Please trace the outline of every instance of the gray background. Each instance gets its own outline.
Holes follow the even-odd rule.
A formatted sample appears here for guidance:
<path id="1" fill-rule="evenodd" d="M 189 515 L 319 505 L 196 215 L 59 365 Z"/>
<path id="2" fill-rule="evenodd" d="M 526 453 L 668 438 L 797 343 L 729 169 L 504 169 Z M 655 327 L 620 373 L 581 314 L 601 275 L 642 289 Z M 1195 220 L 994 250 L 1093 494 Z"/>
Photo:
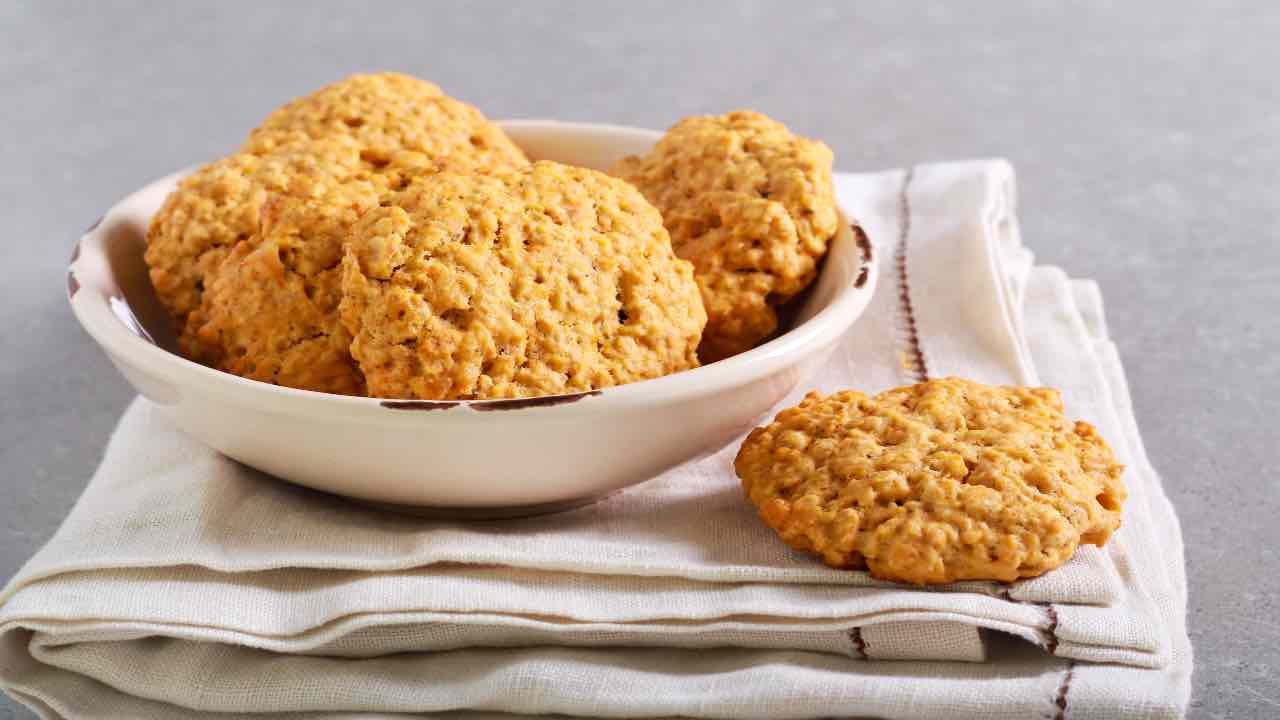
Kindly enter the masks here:
<path id="1" fill-rule="evenodd" d="M 72 239 L 122 194 L 174 169 L 226 153 L 271 107 L 356 70 L 397 69 L 431 79 L 495 117 L 544 116 L 665 127 L 680 116 L 752 106 L 832 145 L 840 170 L 870 170 L 945 158 L 1003 155 L 1019 169 L 1024 237 L 1042 260 L 1099 280 L 1127 368 L 1145 438 L 1184 521 L 1191 586 L 1190 627 L 1197 657 L 1192 716 L 1263 717 L 1280 715 L 1280 586 L 1276 411 L 1280 387 L 1280 44 L 1280 3 L 1180 6 L 1155 1 L 1061 6 L 1045 3 L 820 5 L 675 3 L 316 6 L 308 9 L 243 5 L 0 3 L 0 254 L 0 579 L 6 579 L 51 535 L 92 471 L 130 390 L 73 320 L 64 298 L 63 270 Z M 31 716 L 0 699 L 0 718 Z"/>

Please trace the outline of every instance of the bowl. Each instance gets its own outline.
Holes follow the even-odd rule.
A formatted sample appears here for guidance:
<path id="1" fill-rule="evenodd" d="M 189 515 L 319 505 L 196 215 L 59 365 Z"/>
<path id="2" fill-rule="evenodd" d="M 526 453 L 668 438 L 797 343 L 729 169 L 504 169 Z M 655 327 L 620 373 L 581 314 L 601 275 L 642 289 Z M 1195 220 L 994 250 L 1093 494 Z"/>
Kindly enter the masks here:
<path id="1" fill-rule="evenodd" d="M 178 355 L 170 321 L 151 288 L 143 256 L 148 221 L 184 173 L 176 173 L 141 188 L 110 209 L 78 242 L 66 277 L 73 314 L 131 384 L 188 435 L 234 459 L 283 480 L 364 501 L 459 518 L 527 514 L 583 504 L 617 489 L 655 477 L 670 468 L 720 449 L 749 427 L 822 363 L 866 306 L 876 286 L 876 258 L 864 233 L 842 213 L 841 225 L 815 282 L 790 314 L 788 329 L 748 352 L 689 371 L 597 391 L 526 399 L 479 401 L 419 401 L 350 397 L 287 388 L 238 377 L 197 364 Z M 645 153 L 661 134 L 648 130 L 607 125 L 524 120 L 501 124 L 529 156 L 605 170 L 624 155 Z"/>

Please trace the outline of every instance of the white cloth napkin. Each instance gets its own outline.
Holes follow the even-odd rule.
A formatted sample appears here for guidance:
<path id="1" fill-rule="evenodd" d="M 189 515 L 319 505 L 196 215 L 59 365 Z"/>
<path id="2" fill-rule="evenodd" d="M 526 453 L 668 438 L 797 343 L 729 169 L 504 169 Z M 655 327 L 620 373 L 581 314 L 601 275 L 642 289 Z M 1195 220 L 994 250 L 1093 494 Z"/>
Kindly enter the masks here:
<path id="1" fill-rule="evenodd" d="M 1105 549 L 1083 547 L 1069 564 L 1046 576 L 1008 586 L 975 582 L 926 591 L 877 582 L 862 573 L 834 571 L 787 549 L 753 516 L 731 471 L 734 446 L 581 510 L 533 519 L 475 524 L 431 522 L 379 512 L 273 480 L 216 455 L 168 426 L 159 409 L 140 399 L 126 412 L 97 473 L 59 532 L 0 593 L 0 686 L 48 717 L 212 717 L 216 713 L 416 713 L 464 709 L 591 716 L 807 717 L 821 715 L 907 717 L 1044 717 L 1179 716 L 1187 703 L 1191 657 L 1185 629 L 1185 582 L 1178 523 L 1140 444 L 1117 354 L 1108 338 L 1097 286 L 1033 264 L 1017 233 L 1012 169 L 999 160 L 836 178 L 841 201 L 863 224 L 882 258 L 878 296 L 823 370 L 782 404 L 813 388 L 877 390 L 929 376 L 960 375 L 987 382 L 1048 384 L 1063 389 L 1069 414 L 1093 421 L 1128 466 L 1124 526 Z"/>

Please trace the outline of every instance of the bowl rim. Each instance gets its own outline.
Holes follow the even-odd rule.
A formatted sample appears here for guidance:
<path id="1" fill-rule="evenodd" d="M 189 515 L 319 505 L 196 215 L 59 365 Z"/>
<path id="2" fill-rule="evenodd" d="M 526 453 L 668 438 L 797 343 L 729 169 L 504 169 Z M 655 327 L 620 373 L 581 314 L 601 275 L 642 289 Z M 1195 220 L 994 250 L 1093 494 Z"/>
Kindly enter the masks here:
<path id="1" fill-rule="evenodd" d="M 806 347 L 820 348 L 834 342 L 852 326 L 875 291 L 879 259 L 864 231 L 836 201 L 841 225 L 836 234 L 851 231 L 861 255 L 858 282 L 844 284 L 827 305 L 806 321 L 752 349 L 717 362 L 655 378 L 600 389 L 540 397 L 479 400 L 415 400 L 343 395 L 293 388 L 245 378 L 196 363 L 143 337 L 146 329 L 134 329 L 108 307 L 112 293 L 90 281 L 106 302 L 92 303 L 82 292 L 77 270 L 95 252 L 104 253 L 107 233 L 127 212 L 158 185 L 174 182 L 193 170 L 195 165 L 146 183 L 115 203 L 79 237 L 74 247 L 67 276 L 69 302 L 79 323 L 110 354 L 155 374 L 181 388 L 200 381 L 223 398 L 240 400 L 244 404 L 281 410 L 288 406 L 308 412 L 323 410 L 366 415 L 370 410 L 380 415 L 404 415 L 403 410 L 450 410 L 466 408 L 476 412 L 503 410 L 525 413 L 555 409 L 566 413 L 593 412 L 620 407 L 651 405 L 655 398 L 692 399 L 713 394 L 772 374 L 791 364 Z M 662 136 L 659 131 L 619 125 L 535 119 L 497 121 L 501 127 L 533 132 L 550 130 L 601 135 L 626 135 L 651 142 Z"/>

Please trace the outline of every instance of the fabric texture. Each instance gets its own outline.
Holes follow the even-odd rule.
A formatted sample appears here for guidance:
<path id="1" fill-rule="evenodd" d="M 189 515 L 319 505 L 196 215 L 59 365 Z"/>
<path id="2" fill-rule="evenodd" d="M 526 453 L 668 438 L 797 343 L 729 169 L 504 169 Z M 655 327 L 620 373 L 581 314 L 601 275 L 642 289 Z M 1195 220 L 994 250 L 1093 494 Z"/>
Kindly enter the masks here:
<path id="1" fill-rule="evenodd" d="M 954 374 L 990 383 L 1045 384 L 1062 389 L 1069 416 L 1093 422 L 1127 466 L 1123 526 L 1106 548 L 1083 547 L 1057 572 L 1011 585 L 971 582 L 927 590 L 884 583 L 859 572 L 837 572 L 788 549 L 756 519 L 731 470 L 736 444 L 585 508 L 537 518 L 481 524 L 430 521 L 382 512 L 274 480 L 215 454 L 167 424 L 162 409 L 139 399 L 125 413 L 96 474 L 56 536 L 0 591 L 0 687 L 47 717 L 212 717 L 225 712 L 273 714 L 427 713 L 460 710 L 588 716 L 803 717 L 1179 717 L 1188 702 L 1191 651 L 1185 628 L 1186 589 L 1179 524 L 1139 438 L 1118 354 L 1108 336 L 1099 288 L 1033 262 L 1018 233 L 1013 171 L 1004 161 L 976 161 L 836 178 L 840 202 L 862 224 L 880 257 L 880 285 L 870 306 L 821 371 L 780 403 L 789 406 L 808 390 L 873 390 Z"/>

